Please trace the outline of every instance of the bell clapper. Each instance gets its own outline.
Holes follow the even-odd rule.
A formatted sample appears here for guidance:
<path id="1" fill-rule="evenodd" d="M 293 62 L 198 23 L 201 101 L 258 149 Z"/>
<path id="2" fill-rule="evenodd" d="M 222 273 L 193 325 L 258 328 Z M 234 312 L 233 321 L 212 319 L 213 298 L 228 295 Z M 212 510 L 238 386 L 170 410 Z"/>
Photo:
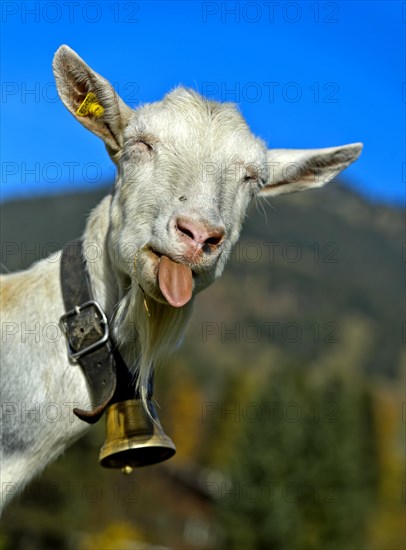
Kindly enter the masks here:
<path id="1" fill-rule="evenodd" d="M 133 469 L 130 465 L 126 465 L 121 468 L 121 472 L 125 475 L 128 475 L 132 473 Z"/>

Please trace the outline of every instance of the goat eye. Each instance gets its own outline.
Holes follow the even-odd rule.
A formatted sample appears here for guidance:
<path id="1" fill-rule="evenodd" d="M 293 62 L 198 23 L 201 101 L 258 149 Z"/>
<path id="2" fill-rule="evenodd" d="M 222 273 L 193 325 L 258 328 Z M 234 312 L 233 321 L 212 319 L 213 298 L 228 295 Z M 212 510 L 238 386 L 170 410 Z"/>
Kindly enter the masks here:
<path id="1" fill-rule="evenodd" d="M 135 144 L 140 151 L 145 152 L 151 152 L 153 149 L 151 145 L 147 142 L 143 140 L 137 140 Z"/>
<path id="2" fill-rule="evenodd" d="M 145 153 L 149 153 L 153 151 L 153 148 L 151 144 L 146 141 L 142 139 L 131 139 L 128 144 L 130 148 L 137 151 L 138 152 Z"/>
<path id="3" fill-rule="evenodd" d="M 244 188 L 248 190 L 249 193 L 253 194 L 257 192 L 261 184 L 261 179 L 258 173 L 253 173 L 251 174 L 246 174 L 243 178 L 243 180 Z"/>
<path id="4" fill-rule="evenodd" d="M 259 176 L 251 174 L 253 175 L 246 174 L 243 179 L 244 183 L 254 184 L 258 182 L 258 177 Z"/>

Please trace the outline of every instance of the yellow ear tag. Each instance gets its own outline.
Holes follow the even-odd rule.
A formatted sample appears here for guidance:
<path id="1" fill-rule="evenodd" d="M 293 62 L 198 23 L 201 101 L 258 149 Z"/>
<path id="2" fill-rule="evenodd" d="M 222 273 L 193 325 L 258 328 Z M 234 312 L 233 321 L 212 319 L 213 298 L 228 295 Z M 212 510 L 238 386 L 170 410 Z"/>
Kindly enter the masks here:
<path id="1" fill-rule="evenodd" d="M 77 115 L 82 117 L 91 114 L 96 117 L 100 117 L 104 114 L 104 110 L 103 106 L 99 103 L 95 94 L 91 92 L 89 92 L 80 106 L 77 110 Z"/>

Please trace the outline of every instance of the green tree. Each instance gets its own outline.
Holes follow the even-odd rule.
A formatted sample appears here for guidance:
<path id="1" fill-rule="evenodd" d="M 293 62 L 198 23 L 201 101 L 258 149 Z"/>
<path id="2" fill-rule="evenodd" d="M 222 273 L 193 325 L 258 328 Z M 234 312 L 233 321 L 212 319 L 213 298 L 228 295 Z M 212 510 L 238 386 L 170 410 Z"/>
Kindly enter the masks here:
<path id="1" fill-rule="evenodd" d="M 364 388 L 354 381 L 343 376 L 332 375 L 327 380 L 314 382 L 307 372 L 292 368 L 285 368 L 275 372 L 259 392 L 256 407 L 262 414 L 245 422 L 234 450 L 233 458 L 227 463 L 228 481 L 220 495 L 219 502 L 220 514 L 224 535 L 224 546 L 233 549 L 326 549 L 348 549 L 362 546 L 365 525 L 375 493 L 376 477 L 376 458 L 371 400 Z"/>

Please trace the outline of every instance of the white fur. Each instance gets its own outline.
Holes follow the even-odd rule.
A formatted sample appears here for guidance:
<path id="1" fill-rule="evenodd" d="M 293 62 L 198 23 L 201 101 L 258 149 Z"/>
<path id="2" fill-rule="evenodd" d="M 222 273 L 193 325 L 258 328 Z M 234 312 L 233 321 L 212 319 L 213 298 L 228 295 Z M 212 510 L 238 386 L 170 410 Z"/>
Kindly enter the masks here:
<path id="1" fill-rule="evenodd" d="M 92 70 L 68 46 L 62 46 L 55 55 L 54 70 L 59 93 L 68 110 L 87 128 L 102 138 L 117 167 L 115 190 L 100 203 L 90 215 L 83 238 L 85 250 L 93 250 L 87 264 L 95 299 L 99 301 L 110 320 L 114 336 L 125 359 L 140 375 L 140 386 L 144 400 L 150 373 L 179 342 L 190 314 L 193 300 L 180 309 L 169 306 L 157 285 L 158 258 L 152 250 L 188 265 L 194 272 L 194 295 L 214 281 L 222 272 L 232 246 L 237 242 L 247 206 L 254 196 L 269 195 L 319 186 L 325 183 L 359 156 L 361 144 L 318 150 L 267 150 L 264 143 L 253 135 L 235 106 L 208 101 L 193 91 L 180 88 L 176 89 L 159 102 L 131 111 L 115 93 L 110 84 Z M 59 278 L 59 253 L 25 271 L 1 277 L 2 339 L 1 357 L 2 443 L 1 459 L 3 504 L 88 429 L 88 425 L 74 416 L 72 410 L 75 406 L 84 407 L 92 402 L 81 368 L 69 363 L 64 337 L 53 338 L 48 331 L 55 327 L 64 311 Z M 191 259 L 178 235 L 175 222 L 178 216 L 185 216 L 211 227 L 224 227 L 225 239 L 220 245 Z M 75 112 L 89 91 L 94 92 L 105 111 L 102 117 L 79 117 Z M 36 334 L 26 335 L 27 329 L 39 327 Z M 52 411 L 60 413 L 56 421 L 52 420 Z M 151 316 L 145 312 L 144 298 Z"/>

